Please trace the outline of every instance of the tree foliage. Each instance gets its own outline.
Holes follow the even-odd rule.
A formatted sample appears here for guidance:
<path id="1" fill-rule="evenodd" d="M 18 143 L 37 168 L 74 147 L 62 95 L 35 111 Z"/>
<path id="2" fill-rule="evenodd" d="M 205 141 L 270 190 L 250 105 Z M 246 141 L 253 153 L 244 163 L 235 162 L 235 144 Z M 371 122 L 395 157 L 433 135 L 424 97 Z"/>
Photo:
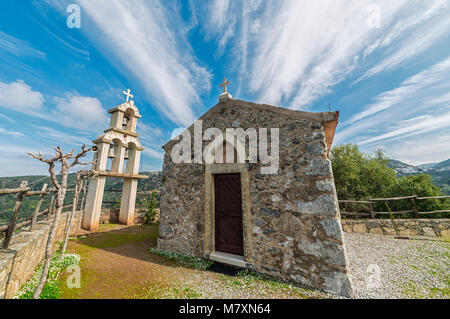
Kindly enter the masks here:
<path id="1" fill-rule="evenodd" d="M 415 195 L 420 197 L 439 196 L 443 195 L 441 189 L 434 184 L 430 175 L 423 174 L 417 175 L 410 175 L 398 178 L 394 170 L 388 167 L 389 160 L 380 148 L 375 153 L 371 155 L 361 152 L 356 144 L 344 144 L 335 147 L 332 149 L 330 158 L 332 163 L 333 172 L 338 198 L 342 200 L 367 200 L 371 198 L 396 197 Z M 375 205 L 375 211 L 398 211 L 411 210 L 413 205 L 411 200 L 403 200 L 399 201 L 391 201 L 387 203 L 380 202 Z M 417 202 L 419 211 L 428 211 L 449 209 L 450 205 L 444 200 L 422 200 Z"/>
<path id="2" fill-rule="evenodd" d="M 361 200 L 368 199 L 372 197 L 384 197 L 388 195 L 390 186 L 395 183 L 396 179 L 395 172 L 387 166 L 388 160 L 380 149 L 372 156 L 362 153 L 355 144 L 345 144 L 334 147 L 331 152 L 331 159 L 336 187 L 337 193 L 339 199 L 350 199 Z"/>

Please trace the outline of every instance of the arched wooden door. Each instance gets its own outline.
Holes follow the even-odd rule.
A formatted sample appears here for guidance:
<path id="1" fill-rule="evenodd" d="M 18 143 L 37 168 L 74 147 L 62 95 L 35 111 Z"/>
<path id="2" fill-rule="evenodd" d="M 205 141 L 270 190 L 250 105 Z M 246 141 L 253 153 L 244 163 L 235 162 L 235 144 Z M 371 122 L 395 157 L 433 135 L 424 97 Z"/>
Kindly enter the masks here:
<path id="1" fill-rule="evenodd" d="M 243 256 L 243 235 L 242 212 L 242 205 L 241 182 L 240 174 L 218 174 L 213 176 L 215 177 L 215 251 Z"/>

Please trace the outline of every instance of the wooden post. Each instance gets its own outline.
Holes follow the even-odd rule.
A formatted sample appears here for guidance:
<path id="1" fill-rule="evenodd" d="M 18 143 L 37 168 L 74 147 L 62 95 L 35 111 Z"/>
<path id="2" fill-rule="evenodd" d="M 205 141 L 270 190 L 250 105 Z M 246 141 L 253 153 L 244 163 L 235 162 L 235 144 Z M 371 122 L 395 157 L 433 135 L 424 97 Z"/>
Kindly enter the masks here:
<path id="1" fill-rule="evenodd" d="M 50 221 L 51 221 L 51 217 L 53 213 L 54 209 L 55 199 L 55 193 L 57 192 L 54 192 L 52 196 L 50 201 L 49 210 L 47 216 L 47 220 Z"/>
<path id="2" fill-rule="evenodd" d="M 79 195 L 81 191 L 82 181 L 81 176 L 78 172 L 77 175 L 75 187 L 75 191 L 73 201 L 72 210 L 67 226 L 67 230 L 66 232 L 62 250 L 61 255 L 63 257 L 64 257 L 70 232 L 75 214 L 78 206 L 78 201 Z"/>
<path id="3" fill-rule="evenodd" d="M 79 210 L 83 210 L 84 205 L 86 198 L 86 189 L 88 181 L 89 180 L 84 180 L 82 186 L 83 194 L 81 202 L 79 209 Z"/>
<path id="4" fill-rule="evenodd" d="M 417 198 L 416 196 L 412 198 L 413 202 L 413 203 L 415 218 L 419 218 L 419 216 L 417 206 Z"/>
<path id="5" fill-rule="evenodd" d="M 31 232 L 34 231 L 36 225 L 37 219 L 45 194 L 41 194 L 38 201 L 36 206 L 35 211 L 32 217 L 31 224 L 29 231 Z M 47 190 L 48 184 L 44 184 L 42 188 L 43 193 L 44 192 Z"/>
<path id="6" fill-rule="evenodd" d="M 15 204 L 12 216 L 6 232 L 2 247 L 2 249 L 7 249 L 9 245 L 12 238 L 12 237 L 18 216 L 19 211 L 26 191 L 24 192 L 20 192 L 17 197 L 16 204 Z M 20 187 L 24 189 L 27 185 L 29 181 L 22 181 Z"/>
<path id="7" fill-rule="evenodd" d="M 370 211 L 371 219 L 375 219 L 374 209 L 373 208 L 373 202 L 370 202 L 369 207 Z"/>

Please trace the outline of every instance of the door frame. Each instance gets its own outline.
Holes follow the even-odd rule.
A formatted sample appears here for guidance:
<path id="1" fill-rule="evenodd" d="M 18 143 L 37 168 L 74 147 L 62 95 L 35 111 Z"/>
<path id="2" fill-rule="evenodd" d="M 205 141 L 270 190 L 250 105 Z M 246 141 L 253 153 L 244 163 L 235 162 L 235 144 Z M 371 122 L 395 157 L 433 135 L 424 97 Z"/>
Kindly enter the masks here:
<path id="1" fill-rule="evenodd" d="M 241 177 L 241 173 L 229 173 L 225 174 L 214 174 L 215 194 L 215 237 L 217 239 L 219 235 L 225 239 L 230 236 L 233 237 L 240 237 L 240 244 L 237 246 L 226 244 L 227 240 L 225 240 L 223 247 L 219 247 L 217 240 L 215 242 L 215 250 L 219 252 L 236 255 L 243 256 L 243 225 L 242 202 L 242 196 Z M 218 180 L 223 179 L 227 180 L 231 178 L 234 181 L 239 183 L 239 201 L 233 202 L 233 207 L 235 203 L 239 208 L 239 215 L 236 216 L 239 221 L 235 220 L 236 224 L 233 223 L 233 227 L 236 226 L 242 229 L 238 232 L 235 230 L 231 231 L 231 233 L 225 234 L 223 232 L 225 229 L 218 224 L 221 218 L 221 214 L 217 212 L 217 209 L 223 208 L 222 205 L 226 205 L 226 202 L 218 201 L 218 190 L 217 188 L 218 184 Z M 226 190 L 222 184 L 221 189 L 226 192 Z M 231 251 L 237 250 L 234 252 L 229 252 Z M 226 232 L 230 232 L 227 229 Z M 236 252 L 239 250 L 241 252 Z"/>
<path id="2" fill-rule="evenodd" d="M 251 223 L 250 200 L 249 174 L 245 163 L 235 163 L 233 164 L 205 164 L 205 227 L 203 247 L 204 247 L 204 255 L 207 259 L 210 254 L 215 252 L 215 185 L 214 174 L 240 173 L 241 179 L 242 211 L 243 237 L 243 249 L 245 262 L 250 263 L 254 263 L 254 254 L 251 239 Z"/>

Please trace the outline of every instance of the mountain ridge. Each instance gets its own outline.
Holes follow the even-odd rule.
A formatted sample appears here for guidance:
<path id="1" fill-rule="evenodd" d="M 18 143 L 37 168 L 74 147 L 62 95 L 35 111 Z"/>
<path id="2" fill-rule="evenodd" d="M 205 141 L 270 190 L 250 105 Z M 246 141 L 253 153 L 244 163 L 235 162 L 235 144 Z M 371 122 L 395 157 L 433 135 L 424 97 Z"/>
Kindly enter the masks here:
<path id="1" fill-rule="evenodd" d="M 398 176 L 403 176 L 421 174 L 427 174 L 431 175 L 434 183 L 439 187 L 440 187 L 444 194 L 450 195 L 450 159 L 445 160 L 441 162 L 424 164 L 418 165 L 412 165 L 393 159 L 389 159 L 388 166 L 394 170 Z"/>

